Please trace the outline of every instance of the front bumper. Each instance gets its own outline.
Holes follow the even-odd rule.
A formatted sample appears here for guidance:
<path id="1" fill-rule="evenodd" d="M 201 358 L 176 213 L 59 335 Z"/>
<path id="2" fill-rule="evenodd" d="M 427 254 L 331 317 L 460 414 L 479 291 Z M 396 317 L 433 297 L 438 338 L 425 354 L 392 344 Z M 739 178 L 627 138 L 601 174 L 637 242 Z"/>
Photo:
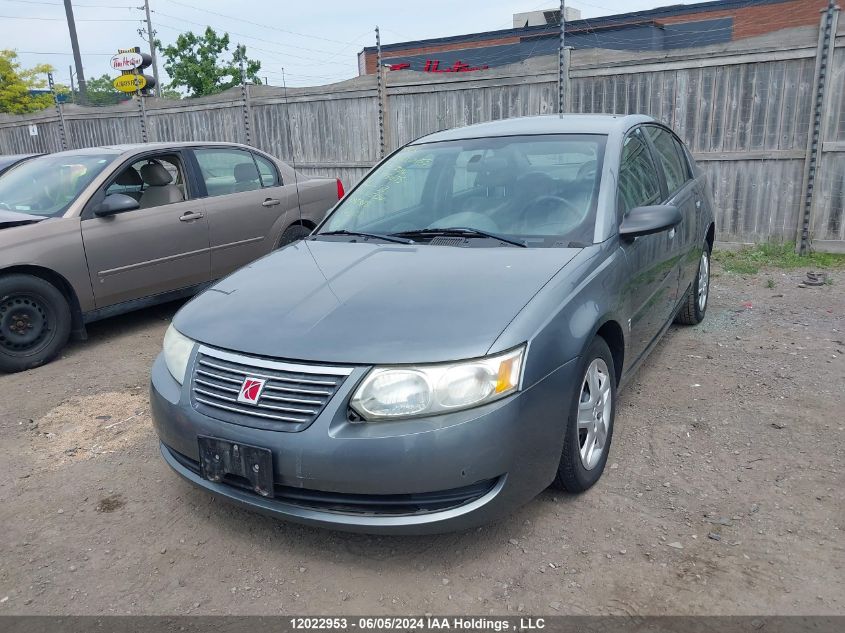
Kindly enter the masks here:
<path id="1" fill-rule="evenodd" d="M 197 411 L 191 403 L 190 370 L 183 387 L 173 379 L 160 355 L 152 366 L 151 405 L 154 426 L 160 438 L 162 457 L 176 472 L 194 484 L 252 510 L 307 524 L 357 532 L 423 534 L 465 529 L 499 518 L 533 498 L 553 481 L 559 461 L 576 364 L 573 360 L 519 394 L 475 409 L 418 419 L 372 423 L 350 423 L 347 418 L 348 399 L 368 368 L 356 368 L 315 421 L 301 432 L 289 432 L 253 428 L 219 420 Z M 234 483 L 215 483 L 203 478 L 198 471 L 199 450 L 197 437 L 202 435 L 268 448 L 273 454 L 275 497 L 263 497 Z"/>

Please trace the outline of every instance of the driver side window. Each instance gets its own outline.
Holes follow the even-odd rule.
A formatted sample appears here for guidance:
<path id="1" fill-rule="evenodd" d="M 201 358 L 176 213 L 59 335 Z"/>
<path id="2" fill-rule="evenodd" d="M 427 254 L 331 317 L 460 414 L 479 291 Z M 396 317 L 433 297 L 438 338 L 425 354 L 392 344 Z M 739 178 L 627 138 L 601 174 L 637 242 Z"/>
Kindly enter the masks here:
<path id="1" fill-rule="evenodd" d="M 617 197 L 617 211 L 620 218 L 634 207 L 656 204 L 660 201 L 661 195 L 658 173 L 652 160 L 650 153 L 639 128 L 625 139 L 621 159 Z"/>
<path id="2" fill-rule="evenodd" d="M 105 189 L 105 195 L 122 194 L 134 198 L 143 208 L 183 201 L 188 198 L 186 188 L 184 172 L 181 162 L 175 155 L 167 155 L 147 156 L 123 168 Z"/>

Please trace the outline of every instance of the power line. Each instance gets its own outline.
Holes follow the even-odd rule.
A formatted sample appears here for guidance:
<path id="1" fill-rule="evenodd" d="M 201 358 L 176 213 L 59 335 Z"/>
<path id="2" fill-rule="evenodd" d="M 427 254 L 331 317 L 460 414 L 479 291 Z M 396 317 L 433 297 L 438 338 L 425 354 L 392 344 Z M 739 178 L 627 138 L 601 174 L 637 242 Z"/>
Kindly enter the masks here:
<path id="1" fill-rule="evenodd" d="M 229 14 L 225 14 L 213 11 L 175 0 L 168 0 L 170 3 L 221 17 L 238 21 L 274 31 L 282 32 L 311 39 L 317 39 L 334 43 L 347 44 L 354 44 L 354 42 L 350 42 L 332 39 L 310 34 L 307 34 L 296 31 L 274 27 L 270 27 L 265 24 L 255 22 L 234 16 Z"/>
<path id="2" fill-rule="evenodd" d="M 85 8 L 113 9 L 135 9 L 136 7 L 129 5 L 102 5 L 94 4 L 74 3 L 74 8 L 82 7 Z M 5 2 L 11 2 L 20 4 L 33 5 L 63 6 L 63 2 L 51 2 L 44 0 L 1 0 Z"/>
<path id="3" fill-rule="evenodd" d="M 261 42 L 275 45 L 284 46 L 302 51 L 306 51 L 327 54 L 332 54 L 334 51 L 329 51 L 317 49 L 312 49 L 300 46 L 282 44 L 276 41 L 260 38 L 242 33 L 237 32 L 227 29 L 220 29 L 218 26 L 218 30 L 222 30 L 228 34 L 237 36 L 241 38 L 250 39 Z M 160 16 L 204 28 L 213 26 L 207 23 L 202 23 L 178 17 L 156 10 L 152 12 Z M 178 30 L 171 27 L 174 30 Z"/>
<path id="4" fill-rule="evenodd" d="M 72 53 L 66 52 L 56 52 L 34 51 L 27 51 L 19 50 L 15 49 L 15 52 L 21 54 L 49 55 L 72 56 Z M 82 51 L 81 55 L 100 56 L 114 56 L 114 52 L 105 53 L 83 52 Z"/>
<path id="5" fill-rule="evenodd" d="M 0 18 L 5 19 L 30 20 L 43 21 L 56 21 L 65 22 L 66 18 L 59 18 L 27 16 L 14 16 L 0 15 Z M 134 22 L 141 21 L 138 19 L 96 19 L 92 18 L 88 19 L 82 18 L 84 19 L 77 19 L 76 22 Z"/>

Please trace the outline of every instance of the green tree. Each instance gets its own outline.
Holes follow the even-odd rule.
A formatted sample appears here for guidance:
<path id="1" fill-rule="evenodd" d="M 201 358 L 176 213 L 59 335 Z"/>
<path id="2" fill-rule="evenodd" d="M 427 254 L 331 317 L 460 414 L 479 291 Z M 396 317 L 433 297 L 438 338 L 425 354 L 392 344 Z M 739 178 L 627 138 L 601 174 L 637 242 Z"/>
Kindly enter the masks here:
<path id="1" fill-rule="evenodd" d="M 40 64 L 28 69 L 23 69 L 17 59 L 17 53 L 11 50 L 0 50 L 0 112 L 16 114 L 23 114 L 37 111 L 50 107 L 53 103 L 53 98 L 51 94 L 31 95 L 30 90 L 43 89 L 47 87 L 46 73 L 54 71 L 51 65 L 45 64 Z"/>
<path id="2" fill-rule="evenodd" d="M 239 62 L 243 60 L 247 81 L 257 84 L 261 83 L 257 75 L 262 65 L 258 60 L 250 60 L 246 54 L 246 46 L 236 46 L 230 57 L 228 55 L 230 41 L 228 33 L 219 36 L 211 27 L 207 27 L 203 35 L 199 35 L 189 32 L 180 34 L 174 44 L 164 47 L 157 40 L 156 45 L 164 59 L 164 67 L 171 79 L 169 87 L 173 89 L 181 88 L 187 92 L 189 96 L 203 96 L 217 93 L 240 84 Z"/>
<path id="3" fill-rule="evenodd" d="M 106 74 L 104 74 L 99 77 L 86 79 L 86 92 L 89 105 L 98 106 L 112 105 L 127 99 L 121 92 L 115 89 L 113 85 L 113 79 Z"/>

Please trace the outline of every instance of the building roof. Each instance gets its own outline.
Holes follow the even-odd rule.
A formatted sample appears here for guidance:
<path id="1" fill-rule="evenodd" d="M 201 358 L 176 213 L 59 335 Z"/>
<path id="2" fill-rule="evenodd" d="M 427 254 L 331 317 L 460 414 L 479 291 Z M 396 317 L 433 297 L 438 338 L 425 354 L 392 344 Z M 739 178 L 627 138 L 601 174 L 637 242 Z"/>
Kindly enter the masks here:
<path id="1" fill-rule="evenodd" d="M 670 17 L 746 8 L 753 6 L 784 3 L 791 0 L 713 0 L 696 4 L 678 4 L 646 10 L 566 22 L 566 32 L 594 31 L 638 23 L 659 21 Z M 506 29 L 476 33 L 419 40 L 382 45 L 382 52 L 397 51 L 425 46 L 465 42 L 469 38 L 476 41 L 506 37 L 539 35 L 558 28 L 557 25 L 540 25 L 527 27 Z M 376 51 L 375 45 L 363 48 L 363 53 L 371 53 Z"/>
<path id="2" fill-rule="evenodd" d="M 418 139 L 411 144 L 417 144 L 486 137 L 555 134 L 596 134 L 607 135 L 613 132 L 623 132 L 638 123 L 653 121 L 652 117 L 640 115 L 578 114 L 548 115 L 516 118 L 487 122 L 436 132 Z"/>

